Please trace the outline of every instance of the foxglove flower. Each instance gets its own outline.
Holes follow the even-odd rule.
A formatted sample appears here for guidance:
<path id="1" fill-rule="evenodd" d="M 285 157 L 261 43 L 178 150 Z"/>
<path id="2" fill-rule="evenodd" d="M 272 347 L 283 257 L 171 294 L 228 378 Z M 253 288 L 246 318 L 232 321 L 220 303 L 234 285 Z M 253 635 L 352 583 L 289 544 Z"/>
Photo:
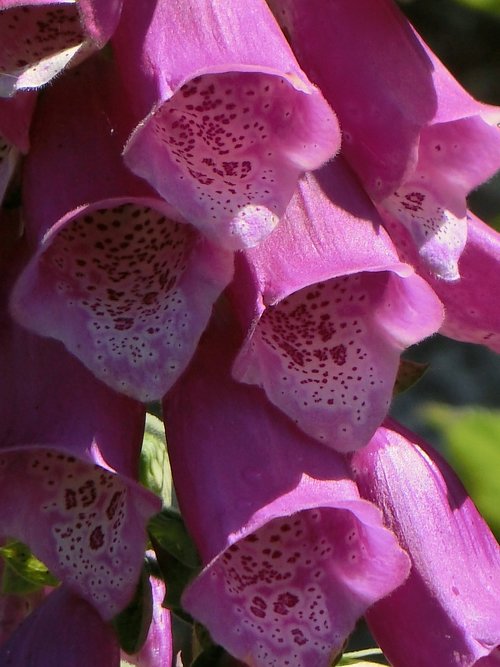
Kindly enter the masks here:
<path id="1" fill-rule="evenodd" d="M 407 560 L 391 533 L 382 527 L 380 515 L 373 505 L 360 499 L 341 456 L 308 438 L 268 401 L 261 390 L 234 382 L 230 376 L 229 355 L 236 350 L 234 338 L 228 331 L 235 328 L 232 320 L 221 327 L 215 325 L 210 337 L 202 340 L 195 360 L 163 401 L 172 470 L 181 509 L 206 567 L 183 594 L 183 606 L 209 629 L 212 638 L 239 659 L 254 666 L 327 667 L 366 608 L 398 586 L 407 575 Z"/>
<path id="2" fill-rule="evenodd" d="M 452 282 L 443 281 L 430 275 L 415 249 L 407 230 L 394 221 L 390 222 L 388 228 L 399 250 L 402 259 L 414 265 L 416 269 L 430 284 L 445 306 L 445 316 L 440 333 L 457 340 L 485 345 L 500 353 L 500 310 L 496 305 L 498 297 L 497 283 L 500 270 L 500 234 L 477 218 L 474 214 L 468 211 L 468 233 L 466 246 L 459 262 L 460 280 Z"/>
<path id="3" fill-rule="evenodd" d="M 0 97 L 10 97 L 20 90 L 39 88 L 48 82 L 68 66 L 79 62 L 103 46 L 108 41 L 116 27 L 120 15 L 122 0 L 0 0 Z"/>
<path id="4" fill-rule="evenodd" d="M 500 551 L 492 534 L 451 469 L 431 448 L 414 435 L 391 422 L 379 429 L 369 445 L 356 453 L 352 461 L 352 468 L 362 495 L 379 505 L 384 513 L 386 524 L 394 532 L 412 559 L 412 570 L 406 582 L 385 599 L 378 602 L 368 611 L 367 618 L 374 636 L 394 667 L 421 667 L 426 664 L 442 667 L 494 667 L 500 663 Z"/>
<path id="5" fill-rule="evenodd" d="M 151 577 L 150 580 L 152 590 L 153 614 L 151 623 L 145 643 L 138 653 L 131 655 L 122 652 L 122 656 L 126 664 L 131 664 L 137 667 L 166 667 L 172 665 L 172 644 L 170 612 L 162 605 L 165 595 L 165 585 L 162 580 Z"/>
<path id="6" fill-rule="evenodd" d="M 387 413 L 402 350 L 438 330 L 442 320 L 441 304 L 425 281 L 416 275 L 410 266 L 401 262 L 370 201 L 342 160 L 338 158 L 315 174 L 303 178 L 279 228 L 257 248 L 247 250 L 238 260 L 234 286 L 234 301 L 248 336 L 235 362 L 233 371 L 236 379 L 264 387 L 269 399 L 290 417 L 308 434 L 340 451 L 351 451 L 367 443 Z"/>
<path id="7" fill-rule="evenodd" d="M 474 101 L 459 85 L 413 30 L 392 0 L 337 0 L 326 3 L 322 0 L 269 0 L 280 22 L 286 29 L 299 62 L 320 87 L 338 115 L 343 131 L 343 152 L 360 177 L 366 189 L 384 215 L 407 228 L 426 268 L 438 278 L 451 281 L 459 278 L 457 263 L 466 241 L 467 227 L 465 197 L 469 191 L 492 176 L 500 166 L 500 110 Z"/>
<path id="8" fill-rule="evenodd" d="M 143 401 L 159 399 L 184 369 L 209 318 L 213 302 L 230 279 L 233 269 L 232 253 L 216 248 L 183 220 L 175 210 L 152 192 L 146 184 L 125 169 L 120 156 L 121 139 L 126 113 L 114 86 L 112 65 L 101 59 L 95 59 L 61 77 L 42 97 L 34 122 L 32 147 L 24 168 L 24 210 L 27 236 L 35 250 L 33 257 L 21 276 L 12 298 L 12 313 L 18 322 L 42 335 L 57 338 L 99 378 L 115 389 Z"/>
<path id="9" fill-rule="evenodd" d="M 190 222 L 218 243 L 233 249 L 255 245 L 276 226 L 293 192 L 298 175 L 303 171 L 317 168 L 336 153 L 340 142 L 340 135 L 335 116 L 317 88 L 310 83 L 298 66 L 286 41 L 263 0 L 248 0 L 224 3 L 213 0 L 159 0 L 153 5 L 143 0 L 125 3 L 121 22 L 113 41 L 115 54 L 130 94 L 130 104 L 135 110 L 138 124 L 125 148 L 124 157 L 129 167 L 145 179 Z"/>
<path id="10" fill-rule="evenodd" d="M 14 593 L 7 593 L 2 590 L 0 593 L 0 647 L 5 643 L 21 623 L 45 597 L 43 590 L 39 590 L 21 595 Z M 5 572 L 5 564 L 0 556 L 0 579 L 3 589 L 3 579 Z"/>
<path id="11" fill-rule="evenodd" d="M 67 665 L 73 667 L 119 667 L 120 661 L 119 647 L 111 626 L 103 622 L 94 608 L 87 602 L 77 596 L 63 585 L 49 595 L 46 599 L 19 627 L 9 640 L 0 647 L 0 663 L 4 667 L 51 667 Z"/>
<path id="12" fill-rule="evenodd" d="M 4 197 L 7 188 L 17 165 L 20 155 L 27 152 L 29 147 L 29 129 L 36 98 L 34 93 L 21 93 L 13 99 L 9 100 L 0 99 L 0 206 Z"/>
<path id="13" fill-rule="evenodd" d="M 109 619 L 126 606 L 133 596 L 142 563 L 146 538 L 145 525 L 150 516 L 159 510 L 160 500 L 135 482 L 144 422 L 144 408 L 139 403 L 115 393 L 102 384 L 57 342 L 35 336 L 12 322 L 6 313 L 5 302 L 15 271 L 14 260 L 3 271 L 0 277 L 1 298 L 0 313 L 0 500 L 2 511 L 0 538 L 14 538 L 26 543 L 55 576 L 95 607 L 104 619 Z"/>

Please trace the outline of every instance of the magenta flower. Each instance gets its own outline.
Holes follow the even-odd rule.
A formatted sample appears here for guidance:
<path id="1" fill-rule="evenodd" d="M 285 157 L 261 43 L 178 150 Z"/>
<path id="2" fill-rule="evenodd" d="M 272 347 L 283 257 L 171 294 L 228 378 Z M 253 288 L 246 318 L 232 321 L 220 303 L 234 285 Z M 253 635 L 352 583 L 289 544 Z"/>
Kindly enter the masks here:
<path id="1" fill-rule="evenodd" d="M 41 87 L 67 67 L 81 61 L 100 48 L 109 40 L 117 24 L 120 15 L 122 0 L 0 0 L 0 97 L 8 97 L 14 95 L 16 91 Z"/>
<path id="2" fill-rule="evenodd" d="M 120 155 L 123 117 L 126 112 L 115 93 L 112 67 L 103 60 L 94 59 L 56 81 L 41 99 L 34 122 L 32 146 L 24 168 L 24 210 L 27 237 L 36 250 L 13 292 L 11 310 L 17 321 L 41 335 L 57 338 L 99 378 L 115 389 L 143 401 L 159 399 L 184 369 L 209 318 L 213 302 L 230 280 L 233 269 L 232 253 L 215 247 L 184 221 L 174 209 L 153 193 L 147 185 L 124 168 Z"/>
<path id="3" fill-rule="evenodd" d="M 459 260 L 460 280 L 451 282 L 438 279 L 430 274 L 416 252 L 407 230 L 394 221 L 390 221 L 388 226 L 390 233 L 400 252 L 402 259 L 414 265 L 416 269 L 430 284 L 445 306 L 445 318 L 439 333 L 458 340 L 486 345 L 496 352 L 500 352 L 500 309 L 495 305 L 498 298 L 497 289 L 497 281 L 500 269 L 500 234 L 469 212 L 468 217 L 468 233 L 466 246 Z"/>
<path id="4" fill-rule="evenodd" d="M 473 667 L 495 667 L 500 657 L 500 550 L 492 534 L 451 469 L 431 448 L 414 435 L 391 422 L 385 428 L 380 428 L 368 446 L 354 453 L 352 468 L 362 496 L 371 500 L 382 508 L 387 526 L 396 533 L 401 545 L 406 549 L 412 560 L 412 570 L 406 582 L 388 597 L 376 603 L 367 614 L 369 625 L 377 641 L 394 667 L 420 667 L 427 665 Z"/>
<path id="5" fill-rule="evenodd" d="M 152 600 L 153 604 L 152 615 L 152 620 L 146 640 L 143 646 L 137 654 L 130 655 L 122 651 L 122 656 L 126 663 L 134 665 L 137 667 L 169 667 L 172 663 L 172 647 L 171 624 L 170 612 L 162 605 L 165 595 L 165 585 L 162 580 L 151 577 L 150 581 L 152 589 Z"/>
<path id="6" fill-rule="evenodd" d="M 275 227 L 291 197 L 300 172 L 318 167 L 337 152 L 341 137 L 335 117 L 317 88 L 310 83 L 298 66 L 286 41 L 263 0 L 244 0 L 226 4 L 211 0 L 185 0 L 181 3 L 161 0 L 154 4 L 136 0 L 125 4 L 121 22 L 113 41 L 116 56 L 139 123 L 124 150 L 126 165 L 146 180 L 191 223 L 216 242 L 233 249 L 255 245 Z"/>
<path id="7" fill-rule="evenodd" d="M 6 642 L 20 624 L 45 597 L 43 589 L 22 595 L 11 593 L 6 593 L 2 591 L 0 594 L 0 647 Z M 0 556 L 0 581 L 3 581 L 5 570 L 3 559 Z"/>
<path id="8" fill-rule="evenodd" d="M 11 322 L 5 311 L 5 295 L 13 281 L 14 261 L 3 270 L 0 283 L 2 293 L 0 339 L 0 504 L 2 511 L 0 538 L 14 538 L 26 543 L 55 576 L 95 607 L 104 619 L 109 619 L 126 606 L 133 595 L 142 564 L 146 539 L 145 526 L 150 516 L 159 510 L 160 500 L 135 482 L 144 422 L 144 408 L 137 402 L 115 393 L 97 380 L 57 342 L 35 336 Z"/>
<path id="9" fill-rule="evenodd" d="M 17 165 L 21 153 L 26 153 L 29 148 L 29 129 L 36 99 L 36 95 L 32 93 L 21 93 L 13 99 L 5 100 L 0 98 L 0 206 L 4 197 L 7 188 Z"/>
<path id="10" fill-rule="evenodd" d="M 385 215 L 408 229 L 422 260 L 430 272 L 444 280 L 459 279 L 457 263 L 466 241 L 467 227 L 465 197 L 469 191 L 490 177 L 500 166 L 500 132 L 497 126 L 500 110 L 475 101 L 467 94 L 416 34 L 392 0 L 361 0 L 355 3 L 344 0 L 326 3 L 320 0 L 271 0 L 270 4 L 289 35 L 298 60 L 319 86 L 337 113 L 343 132 L 343 153 L 359 175 L 367 191 Z"/>
<path id="11" fill-rule="evenodd" d="M 437 330 L 443 318 L 441 304 L 423 279 L 415 275 L 411 267 L 401 262 L 373 206 L 345 164 L 339 158 L 315 174 L 302 179 L 280 227 L 258 247 L 247 251 L 238 261 L 234 286 L 235 306 L 240 314 L 247 336 L 232 371 L 238 380 L 264 387 L 269 399 L 297 423 L 306 433 L 340 451 L 352 451 L 368 442 L 388 410 L 402 350 Z"/>
<path id="12" fill-rule="evenodd" d="M 231 380 L 228 355 L 237 349 L 234 341 L 215 324 L 210 337 L 203 339 L 193 363 L 163 401 L 172 468 L 181 510 L 206 566 L 183 595 L 183 605 L 194 617 L 206 625 L 213 638 L 237 658 L 256 667 L 330 665 L 357 620 L 374 601 L 388 594 L 405 579 L 408 571 L 406 558 L 391 533 L 382 527 L 380 515 L 373 505 L 361 500 L 341 456 L 308 438 L 268 401 L 261 390 Z"/>
<path id="13" fill-rule="evenodd" d="M 78 597 L 65 586 L 61 586 L 49 595 L 45 600 L 18 628 L 8 641 L 0 647 L 0 663 L 4 667 L 51 667 L 67 665 L 73 667 L 119 667 L 120 659 L 119 647 L 111 626 L 103 621 L 93 607 L 86 601 Z"/>

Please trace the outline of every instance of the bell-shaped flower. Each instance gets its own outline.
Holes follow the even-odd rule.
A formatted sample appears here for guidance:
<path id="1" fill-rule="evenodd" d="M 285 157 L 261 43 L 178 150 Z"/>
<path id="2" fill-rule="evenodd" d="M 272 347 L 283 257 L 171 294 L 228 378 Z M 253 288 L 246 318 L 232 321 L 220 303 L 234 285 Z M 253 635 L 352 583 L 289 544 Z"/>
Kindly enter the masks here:
<path id="1" fill-rule="evenodd" d="M 162 606 L 165 596 L 165 585 L 163 581 L 151 576 L 150 581 L 152 592 L 152 618 L 147 637 L 141 649 L 137 653 L 130 655 L 122 651 L 122 665 L 135 665 L 135 667 L 169 667 L 172 663 L 172 646 L 171 623 L 170 613 L 168 609 Z"/>
<path id="2" fill-rule="evenodd" d="M 17 321 L 39 334 L 57 338 L 99 378 L 115 389 L 145 402 L 160 398 L 184 369 L 209 318 L 213 302 L 231 278 L 233 269 L 232 253 L 213 246 L 140 179 L 125 170 L 120 154 L 126 111 L 114 87 L 112 63 L 96 57 L 55 82 L 40 101 L 34 120 L 31 151 L 26 159 L 24 173 L 24 212 L 27 236 L 35 250 L 14 291 L 11 308 Z"/>
<path id="3" fill-rule="evenodd" d="M 301 70 L 264 0 L 250 0 L 222 3 L 217 0 L 186 0 L 182 2 L 134 0 L 125 4 L 122 19 L 113 41 L 115 55 L 130 96 L 129 104 L 135 109 L 137 126 L 125 148 L 124 158 L 130 168 L 145 179 L 190 222 L 219 244 L 233 249 L 255 245 L 277 225 L 294 190 L 300 172 L 318 167 L 335 154 L 340 144 L 340 133 L 335 116 L 318 89 L 312 85 Z"/>
<path id="4" fill-rule="evenodd" d="M 289 37 L 300 64 L 319 86 L 337 114 L 343 131 L 343 153 L 357 172 L 368 192 L 385 216 L 397 221 L 408 229 L 422 260 L 431 272 L 443 280 L 456 280 L 459 276 L 457 263 L 466 241 L 467 227 L 465 198 L 469 191 L 492 176 L 500 166 L 500 110 L 475 101 L 456 81 L 418 36 L 392 0 L 370 0 L 327 2 L 320 0 L 270 0 L 270 4 Z"/>
<path id="5" fill-rule="evenodd" d="M 430 273 L 425 264 L 418 255 L 406 229 L 393 220 L 388 222 L 388 230 L 398 249 L 402 259 L 414 265 L 416 270 L 428 281 L 444 305 L 445 316 L 440 333 L 456 340 L 486 345 L 500 354 L 500 309 L 497 305 L 498 297 L 498 277 L 500 273 L 500 234 L 495 230 L 480 220 L 472 213 L 468 212 L 468 228 L 467 243 L 459 261 L 460 280 L 451 282 L 441 280 Z"/>
<path id="6" fill-rule="evenodd" d="M 116 393 L 100 382 L 56 341 L 36 336 L 16 325 L 6 313 L 6 296 L 17 270 L 13 261 L 4 268 L 0 277 L 1 300 L 0 316 L 0 504 L 2 511 L 0 538 L 12 538 L 26 543 L 53 575 L 94 606 L 104 619 L 109 619 L 126 606 L 133 596 L 142 564 L 146 539 L 145 527 L 149 517 L 159 510 L 160 500 L 136 482 L 144 422 L 144 408 L 140 403 Z"/>
<path id="7" fill-rule="evenodd" d="M 391 532 L 383 528 L 378 510 L 360 497 L 341 456 L 306 436 L 284 415 L 270 403 L 260 389 L 235 382 L 230 376 L 230 358 L 236 351 L 234 321 L 223 316 L 207 337 L 202 338 L 195 359 L 163 401 L 170 460 L 181 510 L 206 567 L 183 593 L 183 606 L 208 628 L 213 639 L 237 658 L 256 667 L 288 666 L 293 667 L 328 667 L 358 619 L 373 602 L 388 594 L 405 579 L 408 571 L 407 559 Z"/>
<path id="8" fill-rule="evenodd" d="M 20 90 L 39 88 L 47 83 L 67 67 L 81 61 L 100 48 L 108 41 L 116 27 L 120 15 L 122 0 L 0 0 L 0 97 L 10 97 Z"/>
<path id="9" fill-rule="evenodd" d="M 4 586 L 4 578 L 6 570 L 4 560 L 0 556 L 0 580 L 2 583 L 2 588 L 0 591 L 0 647 L 7 641 L 21 623 L 46 596 L 43 589 L 26 592 L 21 595 L 11 591 L 7 592 L 3 590 Z"/>
<path id="10" fill-rule="evenodd" d="M 406 582 L 385 599 L 378 602 L 368 611 L 367 618 L 371 631 L 393 667 L 419 667 L 431 665 L 442 667 L 494 667 L 500 663 L 500 552 L 497 542 L 454 473 L 439 455 L 413 434 L 391 422 L 378 431 L 368 446 L 355 453 L 352 460 L 352 468 L 362 496 L 381 506 L 387 527 L 393 530 L 412 560 L 412 569 Z"/>
<path id="11" fill-rule="evenodd" d="M 119 667 L 120 663 L 119 647 L 111 625 L 104 622 L 94 608 L 87 602 L 73 593 L 66 586 L 61 586 L 49 595 L 17 629 L 7 642 L 0 646 L 0 664 L 4 667 L 54 667 L 58 666 L 85 667 Z"/>
<path id="12" fill-rule="evenodd" d="M 18 94 L 14 99 L 5 100 L 0 98 L 0 206 L 4 197 L 7 188 L 18 163 L 20 155 L 27 152 L 29 147 L 29 129 L 36 99 L 36 94 L 27 92 Z"/>
<path id="13" fill-rule="evenodd" d="M 341 451 L 351 451 L 367 443 L 387 413 L 402 350 L 436 331 L 442 322 L 442 306 L 426 282 L 408 265 L 401 262 L 371 202 L 340 157 L 321 170 L 302 179 L 279 228 L 257 248 L 249 249 L 238 258 L 233 290 L 234 302 L 247 335 L 232 370 L 236 379 L 263 387 L 269 399 L 311 436 Z"/>

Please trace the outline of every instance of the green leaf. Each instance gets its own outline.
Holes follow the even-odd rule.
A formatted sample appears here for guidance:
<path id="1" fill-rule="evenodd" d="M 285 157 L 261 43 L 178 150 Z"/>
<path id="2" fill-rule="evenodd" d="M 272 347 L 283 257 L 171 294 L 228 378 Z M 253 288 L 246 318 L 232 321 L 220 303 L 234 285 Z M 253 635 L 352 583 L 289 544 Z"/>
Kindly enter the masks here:
<path id="1" fill-rule="evenodd" d="M 167 453 L 165 436 L 163 422 L 155 416 L 148 413 L 146 417 L 145 430 L 141 452 L 139 478 L 141 483 L 153 492 L 162 498 L 164 505 L 168 506 L 172 505 L 173 488 L 171 471 Z"/>
<path id="2" fill-rule="evenodd" d="M 384 658 L 383 654 L 381 650 L 377 648 L 370 648 L 347 653 L 344 653 L 342 657 L 338 663 L 338 667 L 346 666 L 357 667 L 380 667 L 380 665 L 387 665 L 387 663 L 375 662 L 365 660 L 362 658 L 378 657 Z"/>
<path id="3" fill-rule="evenodd" d="M 0 554 L 6 562 L 6 566 L 2 580 L 2 585 L 1 589 L 2 593 L 17 593 L 21 594 L 33 592 L 45 586 L 57 586 L 59 582 L 49 571 L 45 565 L 34 556 L 26 545 L 17 541 L 12 541 L 0 547 Z"/>
<path id="4" fill-rule="evenodd" d="M 185 527 L 182 517 L 176 511 L 169 509 L 164 509 L 153 517 L 148 524 L 148 530 L 150 535 L 160 546 L 177 560 L 189 568 L 193 569 L 197 569 L 201 563 L 195 546 Z"/>
<path id="5" fill-rule="evenodd" d="M 128 654 L 133 654 L 139 651 L 146 640 L 152 618 L 152 606 L 153 608 L 151 585 L 149 579 L 149 573 L 147 567 L 143 567 L 133 600 L 130 603 L 127 608 L 115 617 L 112 622 L 118 637 L 121 648 Z"/>
<path id="6" fill-rule="evenodd" d="M 500 16 L 500 0 L 457 0 L 460 4 L 465 5 L 475 10 L 484 11 L 490 13 L 494 15 Z"/>
<path id="7" fill-rule="evenodd" d="M 393 390 L 393 396 L 402 393 L 418 382 L 428 369 L 428 364 L 419 363 L 408 359 L 401 358 L 395 383 Z"/>
<path id="8" fill-rule="evenodd" d="M 152 538 L 152 542 L 157 558 L 157 562 L 161 572 L 162 576 L 168 583 L 166 587 L 166 594 L 162 604 L 184 621 L 190 625 L 193 621 L 189 614 L 183 610 L 181 603 L 181 598 L 185 588 L 197 573 L 197 570 L 188 567 L 176 559 L 166 551 L 162 549 L 156 541 Z"/>
<path id="9" fill-rule="evenodd" d="M 156 554 L 158 565 L 167 583 L 166 594 L 163 605 L 191 624 L 192 618 L 182 609 L 181 600 L 184 589 L 198 572 L 200 568 L 200 560 L 195 547 L 186 529 L 181 516 L 172 509 L 164 509 L 150 520 L 148 527 L 149 536 Z"/>
<path id="10" fill-rule="evenodd" d="M 478 508 L 496 535 L 500 536 L 500 507 L 498 491 L 499 487 L 498 478 L 500 467 L 500 410 L 490 410 L 482 408 L 460 408 L 437 404 L 429 404 L 422 410 L 424 419 L 441 434 L 445 445 L 445 455 L 461 479 Z"/>

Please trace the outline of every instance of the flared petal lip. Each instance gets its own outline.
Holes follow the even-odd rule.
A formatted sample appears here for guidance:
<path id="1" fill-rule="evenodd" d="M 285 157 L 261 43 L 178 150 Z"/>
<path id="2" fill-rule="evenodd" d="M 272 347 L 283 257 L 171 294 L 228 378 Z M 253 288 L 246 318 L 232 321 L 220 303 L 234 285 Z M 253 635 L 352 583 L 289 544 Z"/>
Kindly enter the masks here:
<path id="1" fill-rule="evenodd" d="M 180 214 L 164 200 L 159 198 L 131 196 L 123 195 L 123 196 L 108 198 L 80 205 L 67 213 L 51 226 L 50 226 L 41 239 L 39 253 L 43 252 L 45 248 L 51 241 L 69 222 L 87 212 L 93 212 L 96 210 L 104 208 L 113 208 L 128 203 L 148 206 L 161 212 L 175 222 L 187 224 Z"/>
<path id="2" fill-rule="evenodd" d="M 223 66 L 207 67 L 192 71 L 172 89 L 163 79 L 162 83 L 165 87 L 161 96 L 148 115 L 140 121 L 133 131 L 125 145 L 122 155 L 126 155 L 137 136 L 159 109 L 181 89 L 183 85 L 200 76 L 238 72 L 245 73 L 255 73 L 273 76 L 285 79 L 296 91 L 310 96 L 317 94 L 332 118 L 336 120 L 336 116 L 333 110 L 324 99 L 319 88 L 308 82 L 305 75 L 301 76 L 292 70 L 285 71 L 272 67 L 229 62 Z M 341 140 L 340 128 L 337 121 L 336 126 L 331 128 L 335 139 L 330 146 L 324 148 L 324 161 L 334 156 L 340 148 Z"/>

